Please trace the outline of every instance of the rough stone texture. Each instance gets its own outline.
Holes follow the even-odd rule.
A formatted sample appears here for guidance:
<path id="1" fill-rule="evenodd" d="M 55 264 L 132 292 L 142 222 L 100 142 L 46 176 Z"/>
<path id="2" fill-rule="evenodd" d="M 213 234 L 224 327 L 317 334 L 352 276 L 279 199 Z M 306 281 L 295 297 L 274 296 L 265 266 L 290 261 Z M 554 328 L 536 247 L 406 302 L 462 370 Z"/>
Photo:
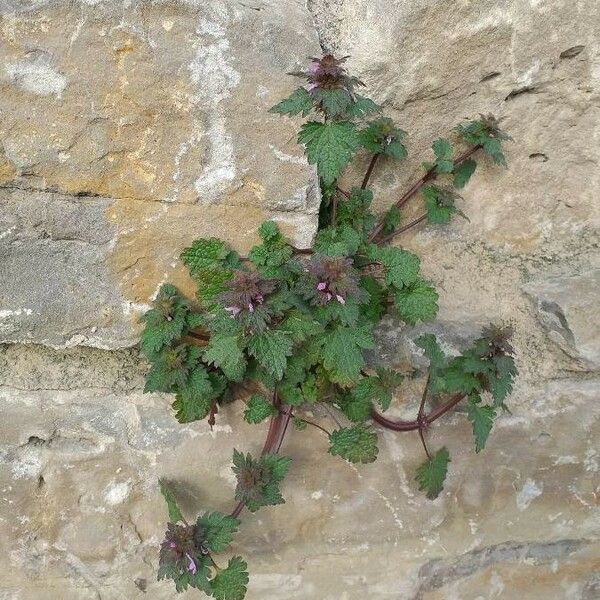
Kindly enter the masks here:
<path id="1" fill-rule="evenodd" d="M 551 338 L 569 355 L 581 359 L 584 366 L 594 370 L 600 369 L 600 321 L 593 318 L 593 312 L 597 310 L 600 285 L 600 270 L 571 277 L 560 277 L 527 284 L 525 289 L 535 302 L 539 319 Z"/>
<path id="2" fill-rule="evenodd" d="M 387 206 L 417 174 L 432 139 L 479 112 L 495 112 L 516 141 L 508 147 L 509 169 L 502 171 L 483 160 L 461 203 L 471 221 L 421 229 L 399 241 L 423 257 L 423 269 L 440 291 L 440 318 L 435 324 L 406 328 L 386 319 L 379 330 L 379 356 L 402 369 L 421 358 L 411 339 L 421 331 L 436 331 L 449 353 L 459 351 L 488 321 L 513 321 L 520 373 L 508 414 L 501 416 L 482 455 L 473 454 L 470 427 L 460 411 L 431 428 L 432 443 L 449 447 L 453 460 L 446 490 L 435 503 L 423 499 L 411 478 L 423 455 L 416 435 L 382 434 L 379 462 L 356 469 L 326 454 L 326 443 L 317 430 L 291 434 L 284 448 L 295 464 L 282 489 L 289 503 L 245 519 L 233 551 L 248 557 L 251 573 L 249 599 L 352 600 L 366 598 L 402 600 L 595 600 L 600 597 L 600 482 L 599 239 L 600 7 L 592 0 L 438 2 L 434 0 L 324 0 L 265 2 L 0 1 L 2 24 L 0 196 L 0 339 L 11 342 L 0 352 L 0 502 L 0 598 L 13 600 L 173 598 L 172 586 L 154 581 L 158 547 L 166 515 L 155 485 L 158 475 L 169 479 L 186 513 L 230 507 L 233 485 L 229 464 L 232 448 L 256 450 L 263 430 L 241 423 L 241 407 L 224 410 L 212 434 L 206 424 L 177 425 L 165 396 L 141 394 L 145 365 L 134 348 L 134 319 L 164 279 L 191 289 L 175 260 L 180 250 L 196 236 L 219 233 L 243 251 L 252 242 L 254 226 L 268 214 L 288 223 L 299 244 L 310 241 L 316 204 L 304 191 L 312 176 L 293 144 L 294 124 L 270 118 L 264 110 L 293 85 L 280 75 L 317 50 L 316 37 L 341 54 L 352 54 L 350 65 L 409 134 L 410 159 L 400 168 L 380 164 L 375 173 L 378 206 Z M 420 384 L 411 382 L 393 414 L 414 415 Z M 330 417 L 319 412 L 312 418 L 331 428 Z"/>
<path id="3" fill-rule="evenodd" d="M 164 280 L 186 281 L 176 257 L 196 237 L 220 234 L 245 251 L 255 239 L 255 229 L 266 218 L 278 219 L 300 246 L 309 245 L 314 231 L 318 197 L 311 172 L 294 142 L 294 124 L 281 122 L 267 111 L 290 87 L 284 74 L 320 49 L 309 13 L 300 3 L 192 1 L 168 2 L 67 1 L 13 2 L 0 1 L 0 199 L 3 209 L 0 250 L 3 289 L 0 298 L 0 341 L 33 341 L 54 346 L 80 344 L 111 348 L 135 344 L 135 320 Z M 48 273 L 57 274 L 54 281 L 48 284 Z"/>

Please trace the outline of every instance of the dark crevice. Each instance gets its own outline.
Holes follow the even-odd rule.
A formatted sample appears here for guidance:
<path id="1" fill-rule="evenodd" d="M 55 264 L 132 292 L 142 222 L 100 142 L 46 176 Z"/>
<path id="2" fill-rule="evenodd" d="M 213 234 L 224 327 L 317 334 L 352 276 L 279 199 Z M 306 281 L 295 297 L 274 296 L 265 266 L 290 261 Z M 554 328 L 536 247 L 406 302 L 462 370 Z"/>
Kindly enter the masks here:
<path id="1" fill-rule="evenodd" d="M 520 95 L 530 93 L 532 93 L 537 89 L 533 86 L 527 86 L 513 90 L 506 96 L 505 101 L 507 101 L 511 100 Z"/>
<path id="2" fill-rule="evenodd" d="M 578 45 L 567 49 L 560 53 L 559 59 L 566 59 L 573 58 L 577 56 L 585 49 L 585 45 Z"/>
<path id="3" fill-rule="evenodd" d="M 529 154 L 529 158 L 538 162 L 547 162 L 549 159 L 547 155 L 544 153 L 537 152 Z"/>
<path id="4" fill-rule="evenodd" d="M 480 79 L 480 83 L 486 82 L 491 80 L 501 75 L 501 72 L 494 71 L 486 75 Z"/>

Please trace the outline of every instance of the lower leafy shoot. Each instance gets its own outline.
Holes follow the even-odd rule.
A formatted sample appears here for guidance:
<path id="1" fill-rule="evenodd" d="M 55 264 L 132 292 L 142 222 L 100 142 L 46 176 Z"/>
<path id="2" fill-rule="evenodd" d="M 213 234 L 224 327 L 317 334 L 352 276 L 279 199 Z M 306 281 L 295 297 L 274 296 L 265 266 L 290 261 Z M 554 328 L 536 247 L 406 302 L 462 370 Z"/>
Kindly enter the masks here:
<path id="1" fill-rule="evenodd" d="M 321 187 L 319 226 L 312 249 L 296 249 L 271 220 L 258 227 L 257 243 L 244 258 L 221 239 L 197 239 L 180 255 L 198 289 L 194 300 L 185 297 L 171 284 L 162 284 L 151 309 L 144 315 L 140 348 L 150 363 L 144 391 L 170 394 L 175 419 L 186 424 L 204 420 L 212 427 L 218 419 L 232 417 L 236 410 L 221 410 L 239 400 L 245 401 L 244 422 L 268 429 L 260 456 L 233 451 L 236 505 L 231 513 L 205 512 L 188 524 L 171 489 L 160 481 L 170 520 L 160 551 L 159 579 L 172 579 L 178 592 L 193 587 L 218 600 L 243 600 L 248 582 L 247 564 L 238 556 L 227 556 L 227 564 L 216 555 L 229 552 L 241 513 L 284 503 L 280 488 L 292 461 L 278 454 L 287 431 L 315 428 L 327 436 L 330 456 L 361 464 L 372 463 L 378 458 L 378 425 L 399 432 L 419 432 L 427 459 L 416 471 L 417 485 L 431 500 L 441 495 L 451 457 L 446 447 L 430 453 L 426 439 L 430 425 L 463 401 L 473 431 L 475 452 L 483 452 L 495 420 L 503 413 L 517 373 L 508 327 L 490 327 L 458 356 L 446 356 L 434 335 L 426 334 L 413 340 L 429 362 L 427 369 L 412 369 L 407 376 L 374 362 L 375 329 L 386 316 L 402 321 L 407 328 L 436 318 L 439 294 L 423 272 L 420 258 L 402 247 L 386 243 L 420 223 L 434 230 L 462 213 L 466 202 L 459 194 L 477 171 L 476 153 L 486 154 L 494 164 L 506 165 L 502 143 L 509 139 L 491 115 L 458 126 L 454 140 L 439 138 L 432 145 L 433 158 L 423 163 L 425 175 L 380 216 L 372 212 L 373 193 L 368 184 L 375 168 L 406 158 L 405 132 L 381 112 L 381 107 L 356 91 L 364 84 L 347 73 L 344 60 L 329 55 L 313 60 L 307 70 L 293 74 L 306 82 L 270 111 L 278 114 L 308 118 L 297 136 L 310 164 L 315 165 Z M 420 377 L 424 382 L 420 410 L 413 421 L 392 420 L 382 414 L 389 409 L 407 377 L 416 381 Z M 356 156 L 369 167 L 359 184 L 347 191 L 339 187 L 339 175 Z M 405 223 L 404 204 L 421 193 L 425 214 Z M 337 427 L 332 431 L 315 421 L 328 417 Z"/>
<path id="2" fill-rule="evenodd" d="M 436 499 L 443 489 L 444 484 L 450 459 L 448 450 L 444 447 L 436 452 L 432 457 L 427 459 L 417 470 L 416 477 L 419 486 L 419 490 L 424 491 L 429 499 Z"/>
<path id="3" fill-rule="evenodd" d="M 201 514 L 193 526 L 185 521 L 172 493 L 161 481 L 161 491 L 167 503 L 169 517 L 173 522 L 168 523 L 166 535 L 160 550 L 158 579 L 173 579 L 177 591 L 184 591 L 189 587 L 196 588 L 219 600 L 242 600 L 245 595 L 248 581 L 247 564 L 239 557 L 230 558 L 227 568 L 220 568 L 212 556 L 226 550 L 230 545 L 240 522 L 231 516 L 215 512 Z"/>

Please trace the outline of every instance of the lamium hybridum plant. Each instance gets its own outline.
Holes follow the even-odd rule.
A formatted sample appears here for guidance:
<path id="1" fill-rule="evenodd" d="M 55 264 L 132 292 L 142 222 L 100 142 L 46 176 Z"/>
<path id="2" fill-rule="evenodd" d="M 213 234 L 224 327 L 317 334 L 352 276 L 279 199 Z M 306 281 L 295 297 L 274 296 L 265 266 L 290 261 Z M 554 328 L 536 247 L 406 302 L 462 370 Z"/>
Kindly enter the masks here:
<path id="1" fill-rule="evenodd" d="M 227 551 L 238 528 L 240 513 L 285 502 L 279 489 L 293 461 L 278 454 L 290 423 L 300 432 L 311 424 L 327 435 L 330 454 L 354 463 L 371 463 L 378 457 L 377 427 L 419 434 L 426 458 L 415 474 L 416 485 L 432 500 L 442 491 L 450 459 L 447 448 L 429 449 L 425 439 L 428 427 L 463 401 L 473 429 L 475 452 L 483 450 L 495 418 L 506 406 L 516 372 L 508 327 L 491 326 L 458 356 L 447 357 L 433 334 L 422 335 L 414 340 L 430 362 L 425 374 L 415 369 L 404 377 L 391 369 L 365 362 L 365 352 L 375 347 L 373 331 L 385 315 L 392 314 L 410 326 L 436 318 L 438 295 L 433 285 L 421 275 L 419 257 L 389 242 L 420 223 L 443 224 L 462 214 L 457 206 L 458 194 L 476 170 L 475 155 L 480 151 L 498 165 L 506 164 L 501 144 L 507 138 L 492 115 L 457 126 L 454 137 L 463 150 L 458 153 L 449 139 L 439 138 L 432 143 L 433 158 L 423 164 L 424 174 L 383 216 L 374 215 L 370 208 L 373 196 L 368 184 L 378 163 L 406 158 L 405 132 L 384 116 L 376 103 L 357 92 L 364 85 L 344 69 L 345 60 L 328 55 L 312 61 L 306 71 L 292 74 L 306 81 L 288 97 L 270 110 L 281 115 L 306 117 L 297 136 L 310 164 L 316 166 L 322 193 L 318 230 L 312 250 L 295 248 L 269 220 L 258 231 L 261 241 L 244 258 L 219 238 L 197 239 L 180 256 L 198 286 L 195 301 L 184 297 L 171 284 L 162 285 L 152 308 L 145 315 L 141 346 L 150 364 L 145 391 L 174 394 L 173 413 L 181 424 L 206 419 L 212 427 L 220 407 L 238 400 L 245 402 L 244 420 L 253 424 L 269 423 L 262 452 L 256 456 L 233 450 L 236 505 L 229 514 L 208 510 L 191 523 L 184 518 L 171 491 L 161 482 L 170 520 L 160 551 L 159 578 L 173 579 L 178 592 L 192 586 L 219 600 L 242 600 L 248 582 L 247 563 L 237 555 L 218 566 L 218 554 Z M 424 380 L 420 405 L 415 420 L 403 421 L 383 416 L 407 376 Z M 340 175 L 355 157 L 367 154 L 371 157 L 365 176 L 357 187 L 347 190 L 338 185 Z M 340 413 L 331 432 L 306 418 L 308 409 L 319 402 Z M 405 224 L 401 209 L 420 193 L 424 214 Z"/>

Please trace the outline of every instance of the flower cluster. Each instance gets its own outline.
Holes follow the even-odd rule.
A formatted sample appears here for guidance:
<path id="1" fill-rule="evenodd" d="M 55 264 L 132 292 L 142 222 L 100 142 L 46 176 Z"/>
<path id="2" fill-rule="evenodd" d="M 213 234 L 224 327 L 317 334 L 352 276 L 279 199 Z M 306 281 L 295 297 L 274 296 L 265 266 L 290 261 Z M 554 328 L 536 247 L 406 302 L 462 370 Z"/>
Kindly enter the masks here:
<path id="1" fill-rule="evenodd" d="M 234 275 L 228 286 L 228 290 L 219 295 L 218 299 L 225 306 L 225 310 L 233 317 L 245 311 L 252 313 L 263 304 L 266 296 L 274 291 L 275 287 L 275 282 L 263 278 L 256 272 L 247 272 L 237 270 Z"/>
<path id="2" fill-rule="evenodd" d="M 195 535 L 196 527 L 192 525 L 180 525 L 172 523 L 168 523 L 168 528 L 160 549 L 159 564 L 162 566 L 175 568 L 179 573 L 188 573 L 195 575 L 198 569 L 198 554 L 203 555 L 208 554 L 208 551 L 202 547 L 198 548 L 195 541 Z"/>
<path id="3" fill-rule="evenodd" d="M 312 260 L 305 270 L 310 274 L 311 280 L 309 291 L 309 299 L 316 305 L 324 305 L 334 299 L 341 304 L 345 304 L 348 297 L 360 293 L 351 259 L 339 257 L 321 257 Z"/>

